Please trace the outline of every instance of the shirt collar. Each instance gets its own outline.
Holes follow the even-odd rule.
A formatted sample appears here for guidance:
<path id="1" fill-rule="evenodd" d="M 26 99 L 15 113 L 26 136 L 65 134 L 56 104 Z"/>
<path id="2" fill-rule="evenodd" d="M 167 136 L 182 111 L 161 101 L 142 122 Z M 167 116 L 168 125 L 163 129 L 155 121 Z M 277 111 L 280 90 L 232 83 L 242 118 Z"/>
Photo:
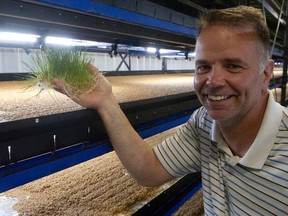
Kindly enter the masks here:
<path id="1" fill-rule="evenodd" d="M 278 132 L 280 123 L 282 118 L 283 108 L 279 103 L 275 102 L 273 95 L 271 91 L 269 91 L 269 96 L 263 120 L 257 135 L 254 141 L 248 150 L 242 158 L 239 158 L 239 164 L 248 167 L 256 169 L 261 169 L 263 166 L 271 150 L 275 140 L 275 138 Z M 215 121 L 213 120 L 211 133 L 211 137 L 212 141 L 218 142 L 218 147 L 220 148 L 230 155 L 232 155 L 232 153 L 227 145 L 224 141 L 217 125 Z"/>

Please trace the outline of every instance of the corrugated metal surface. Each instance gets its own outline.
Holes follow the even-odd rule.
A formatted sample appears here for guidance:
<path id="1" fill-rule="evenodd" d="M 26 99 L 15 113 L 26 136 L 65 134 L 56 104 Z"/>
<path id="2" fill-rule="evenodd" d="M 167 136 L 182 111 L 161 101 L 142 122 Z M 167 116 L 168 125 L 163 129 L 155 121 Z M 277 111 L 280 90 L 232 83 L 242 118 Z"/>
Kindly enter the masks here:
<path id="1" fill-rule="evenodd" d="M 30 50 L 28 55 L 25 50 L 20 48 L 0 48 L 0 79 L 2 74 L 9 73 L 25 73 L 30 72 L 23 62 L 29 63 L 35 55 L 35 50 Z M 85 53 L 91 60 L 92 58 L 92 62 L 101 72 L 115 71 L 117 67 L 121 61 L 121 57 L 118 55 L 111 58 L 108 54 L 104 53 L 96 53 L 91 52 Z M 161 70 L 162 61 L 158 59 L 154 56 L 144 55 L 138 56 L 134 54 L 131 58 L 131 71 L 137 71 L 141 70 L 146 71 L 157 70 Z M 167 64 L 166 70 L 188 70 L 193 71 L 195 68 L 195 64 L 194 60 L 187 61 L 183 58 L 179 58 L 176 60 L 173 58 L 166 58 Z M 126 65 L 122 65 L 119 71 L 127 71 Z"/>

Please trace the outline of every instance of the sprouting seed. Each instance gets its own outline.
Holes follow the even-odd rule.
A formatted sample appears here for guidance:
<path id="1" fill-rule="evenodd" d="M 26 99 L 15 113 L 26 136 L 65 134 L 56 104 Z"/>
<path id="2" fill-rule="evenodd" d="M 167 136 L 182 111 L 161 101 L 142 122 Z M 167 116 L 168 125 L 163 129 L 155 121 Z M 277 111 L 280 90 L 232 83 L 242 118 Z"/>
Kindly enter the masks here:
<path id="1" fill-rule="evenodd" d="M 34 83 L 29 87 L 35 86 L 39 89 L 39 94 L 43 91 L 54 87 L 53 80 L 56 78 L 62 80 L 66 85 L 68 91 L 76 95 L 93 91 L 95 87 L 97 78 L 96 78 L 99 71 L 93 72 L 89 71 L 89 64 L 91 64 L 91 59 L 84 55 L 79 48 L 47 48 L 43 50 L 37 50 L 34 57 L 32 59 L 32 64 L 25 64 L 30 72 L 27 78 Z"/>

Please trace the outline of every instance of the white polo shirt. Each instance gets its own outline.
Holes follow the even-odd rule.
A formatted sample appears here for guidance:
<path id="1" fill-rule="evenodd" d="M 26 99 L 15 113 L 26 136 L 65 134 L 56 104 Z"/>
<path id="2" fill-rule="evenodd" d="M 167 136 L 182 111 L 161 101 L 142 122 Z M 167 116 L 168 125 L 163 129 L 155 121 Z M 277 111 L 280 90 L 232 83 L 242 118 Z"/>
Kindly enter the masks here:
<path id="1" fill-rule="evenodd" d="M 208 115 L 205 109 L 202 107 L 194 112 L 188 122 L 182 126 L 178 133 L 164 141 L 153 149 L 160 162 L 166 171 L 173 176 L 178 177 L 192 172 L 201 171 L 205 213 L 207 215 L 288 215 L 288 121 L 287 110 L 274 101 L 272 93 L 270 92 L 267 106 L 263 121 L 256 138 L 251 146 L 243 157 L 234 156 L 219 131 L 216 124 Z"/>

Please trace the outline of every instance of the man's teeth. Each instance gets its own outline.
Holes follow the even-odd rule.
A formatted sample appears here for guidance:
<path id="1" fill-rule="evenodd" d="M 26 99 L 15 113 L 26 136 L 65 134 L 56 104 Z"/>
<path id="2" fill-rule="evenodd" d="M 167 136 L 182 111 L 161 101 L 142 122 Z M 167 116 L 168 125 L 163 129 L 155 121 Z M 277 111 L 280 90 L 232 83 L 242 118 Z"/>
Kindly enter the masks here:
<path id="1" fill-rule="evenodd" d="M 208 99 L 213 100 L 218 100 L 216 101 L 227 99 L 228 97 L 229 96 L 217 95 L 219 96 L 212 95 L 208 95 Z"/>

